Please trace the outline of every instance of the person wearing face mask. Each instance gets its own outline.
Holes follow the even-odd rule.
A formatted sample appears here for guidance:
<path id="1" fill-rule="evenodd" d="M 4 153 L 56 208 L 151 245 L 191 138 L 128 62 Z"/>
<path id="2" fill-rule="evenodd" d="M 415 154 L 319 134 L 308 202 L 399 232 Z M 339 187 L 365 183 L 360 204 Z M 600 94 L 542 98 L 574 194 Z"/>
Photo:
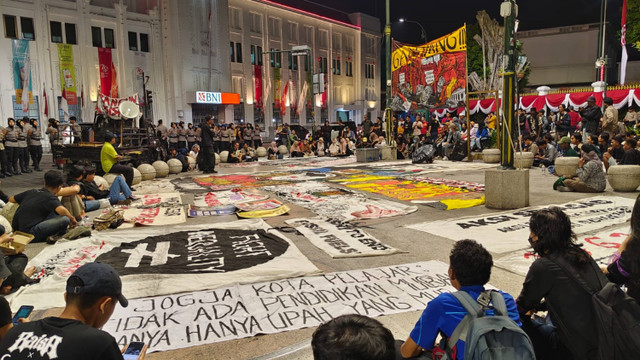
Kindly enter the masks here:
<path id="1" fill-rule="evenodd" d="M 5 141 L 5 145 L 7 153 L 8 173 L 14 175 L 21 175 L 18 164 L 19 160 L 19 153 L 20 151 L 18 147 L 18 134 L 19 128 L 15 124 L 15 120 L 12 118 L 8 118 L 8 127 L 6 128 Z"/>

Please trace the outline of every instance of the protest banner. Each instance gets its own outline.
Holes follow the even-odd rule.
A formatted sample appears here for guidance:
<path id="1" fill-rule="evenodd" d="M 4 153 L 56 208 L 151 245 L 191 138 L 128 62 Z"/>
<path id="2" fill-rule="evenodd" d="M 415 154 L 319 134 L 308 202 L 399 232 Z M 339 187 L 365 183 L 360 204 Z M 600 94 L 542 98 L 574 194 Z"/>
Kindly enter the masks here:
<path id="1" fill-rule="evenodd" d="M 391 108 L 396 111 L 404 111 L 448 107 L 457 107 L 459 102 L 465 100 L 467 78 L 466 73 L 466 25 L 451 33 L 421 46 L 413 46 L 393 41 L 392 48 L 391 63 L 392 81 Z"/>
<path id="2" fill-rule="evenodd" d="M 125 228 L 136 226 L 149 225 L 157 226 L 166 225 L 174 225 L 186 222 L 186 216 L 184 207 L 182 205 L 181 197 L 179 193 L 160 193 L 158 194 L 145 194 L 141 196 L 139 200 L 133 202 L 124 209 L 124 215 L 125 223 L 120 227 Z"/>
<path id="3" fill-rule="evenodd" d="M 210 207 L 240 203 L 254 201 L 264 200 L 269 198 L 269 196 L 249 189 L 250 190 L 232 191 L 231 190 L 225 191 L 210 192 L 200 195 L 194 195 L 194 200 L 193 205 L 200 207 Z"/>
<path id="4" fill-rule="evenodd" d="M 597 196 L 591 198 L 558 205 L 530 207 L 518 210 L 495 213 L 487 215 L 429 222 L 405 226 L 409 228 L 422 231 L 454 240 L 473 239 L 478 241 L 490 251 L 498 253 L 504 253 L 524 249 L 528 247 L 527 239 L 529 235 L 529 220 L 532 214 L 541 209 L 556 206 L 563 210 L 570 217 L 574 233 L 581 234 L 598 230 L 610 225 L 623 223 L 629 220 L 635 200 L 627 198 L 614 196 Z"/>
<path id="5" fill-rule="evenodd" d="M 78 100 L 76 88 L 76 79 L 74 63 L 73 50 L 72 45 L 57 43 L 60 72 L 61 87 L 64 89 L 68 105 L 78 105 Z"/>
<path id="6" fill-rule="evenodd" d="M 583 250 L 589 253 L 601 267 L 605 267 L 609 265 L 611 257 L 620 247 L 622 243 L 629 234 L 630 227 L 626 226 L 600 232 L 592 235 L 583 235 L 578 237 L 577 243 L 581 245 Z M 529 268 L 538 257 L 532 253 L 532 249 L 527 250 L 518 251 L 495 260 L 495 265 L 506 270 L 525 276 Z"/>
<path id="7" fill-rule="evenodd" d="M 363 231 L 353 224 L 335 219 L 326 219 L 326 221 L 321 219 L 294 219 L 285 221 L 289 225 L 294 227 L 308 239 L 314 245 L 324 251 L 333 258 L 359 257 L 385 255 L 393 254 L 401 251 L 385 244 Z"/>
<path id="8" fill-rule="evenodd" d="M 140 196 L 139 200 L 134 201 L 127 207 L 131 208 L 142 209 L 158 207 L 174 207 L 178 206 L 182 204 L 180 193 L 174 192 L 170 193 L 166 193 L 146 194 Z"/>
<path id="9" fill-rule="evenodd" d="M 189 210 L 188 216 L 191 217 L 214 216 L 234 215 L 236 210 L 236 205 L 230 204 L 228 205 L 222 205 L 210 207 L 201 207 L 193 205 L 190 205 Z"/>
<path id="10" fill-rule="evenodd" d="M 286 214 L 290 211 L 289 207 L 285 205 L 279 206 L 281 207 L 271 209 L 261 210 L 245 211 L 241 211 L 236 213 L 238 217 L 243 218 L 261 218 L 274 217 Z"/>
<path id="11" fill-rule="evenodd" d="M 251 201 L 239 203 L 234 204 L 239 210 L 247 212 L 251 211 L 266 210 L 272 210 L 283 206 L 283 203 L 278 200 L 274 199 L 267 199 L 265 200 Z"/>
<path id="12" fill-rule="evenodd" d="M 84 263 L 98 261 L 112 265 L 122 277 L 123 292 L 129 299 L 214 288 L 239 283 L 248 283 L 293 277 L 317 273 L 318 269 L 303 255 L 291 241 L 278 232 L 272 229 L 261 220 L 242 220 L 228 223 L 173 227 L 169 232 L 166 228 L 149 228 L 93 233 L 91 237 L 58 244 L 46 248 L 32 259 L 29 264 L 39 269 L 35 277 L 39 282 L 21 288 L 8 299 L 14 309 L 23 304 L 31 304 L 37 309 L 65 306 L 63 295 L 67 278 Z"/>
<path id="13" fill-rule="evenodd" d="M 230 190 L 238 188 L 243 190 L 251 188 L 257 188 L 267 186 L 285 185 L 293 183 L 292 181 L 282 180 L 271 180 L 270 176 L 261 175 L 235 174 L 233 175 L 211 176 L 193 178 L 196 183 L 209 188 L 214 191 Z"/>
<path id="14" fill-rule="evenodd" d="M 133 341 L 142 341 L 149 345 L 149 352 L 171 350 L 254 336 L 258 334 L 270 334 L 316 326 L 336 317 L 347 314 L 359 314 L 373 317 L 411 311 L 424 310 L 428 302 L 442 293 L 456 290 L 449 284 L 448 265 L 437 261 L 430 261 L 360 270 L 346 271 L 314 276 L 218 288 L 212 290 L 132 300 L 127 308 L 117 307 L 104 329 L 115 337 L 120 346 Z"/>

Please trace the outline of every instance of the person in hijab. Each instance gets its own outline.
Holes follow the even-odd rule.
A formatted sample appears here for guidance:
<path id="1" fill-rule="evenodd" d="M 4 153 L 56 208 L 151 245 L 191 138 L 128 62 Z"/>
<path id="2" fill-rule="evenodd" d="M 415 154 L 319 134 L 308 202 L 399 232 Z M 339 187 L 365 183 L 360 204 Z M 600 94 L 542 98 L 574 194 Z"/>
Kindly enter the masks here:
<path id="1" fill-rule="evenodd" d="M 267 149 L 268 159 L 272 160 L 277 158 L 279 154 L 279 151 L 277 145 L 275 141 L 272 141 L 270 144 L 269 148 Z"/>
<path id="2" fill-rule="evenodd" d="M 318 139 L 316 151 L 317 156 L 325 156 L 325 147 L 324 140 L 322 137 L 318 138 Z"/>
<path id="3" fill-rule="evenodd" d="M 595 151 L 595 146 L 588 144 L 584 144 L 581 148 L 581 158 L 578 164 L 577 177 L 569 178 L 560 177 L 554 185 L 554 189 L 561 191 L 567 191 L 591 193 L 602 192 L 606 189 L 606 177 L 602 162 Z"/>

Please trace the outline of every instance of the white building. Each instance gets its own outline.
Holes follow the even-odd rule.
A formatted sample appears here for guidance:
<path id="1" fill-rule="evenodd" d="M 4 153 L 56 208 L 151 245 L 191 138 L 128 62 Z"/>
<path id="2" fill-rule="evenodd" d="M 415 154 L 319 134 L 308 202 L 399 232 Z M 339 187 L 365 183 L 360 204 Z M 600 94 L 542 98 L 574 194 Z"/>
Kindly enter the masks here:
<path id="1" fill-rule="evenodd" d="M 70 114 L 80 115 L 85 122 L 92 121 L 100 84 L 98 47 L 111 48 L 120 98 L 137 93 L 143 98 L 141 70 L 147 78 L 146 89 L 152 91 L 154 120 L 199 122 L 207 113 L 227 122 L 241 121 L 275 127 L 275 121 L 310 126 L 328 120 L 346 119 L 360 121 L 366 112 L 374 118 L 380 114 L 380 71 L 377 63 L 380 59 L 381 33 L 378 19 L 362 14 L 340 14 L 330 17 L 263 0 L 0 0 L 0 9 L 4 37 L 0 37 L 0 50 L 8 66 L 0 67 L 0 124 L 6 124 L 6 117 L 22 116 L 21 100 L 15 98 L 12 44 L 12 39 L 29 39 L 32 88 L 35 102 L 29 106 L 29 117 L 44 118 L 42 92 L 46 90 L 50 118 L 59 118 L 59 100 L 62 91 L 57 43 L 72 44 L 77 97 L 83 95 L 84 104 L 70 107 Z M 269 49 L 288 50 L 297 45 L 309 45 L 313 55 L 313 71 L 326 73 L 327 95 L 314 97 L 304 103 L 299 115 L 295 109 L 309 71 L 304 56 L 290 56 L 286 53 L 269 57 Z M 196 91 L 204 91 L 237 94 L 222 97 L 224 104 L 203 104 L 196 101 Z M 280 75 L 277 97 L 282 97 L 285 86 L 289 84 L 284 117 L 274 102 L 278 71 Z M 266 101 L 264 111 L 256 101 L 257 83 L 262 85 L 262 96 Z M 262 71 L 261 82 L 255 80 L 257 66 Z"/>

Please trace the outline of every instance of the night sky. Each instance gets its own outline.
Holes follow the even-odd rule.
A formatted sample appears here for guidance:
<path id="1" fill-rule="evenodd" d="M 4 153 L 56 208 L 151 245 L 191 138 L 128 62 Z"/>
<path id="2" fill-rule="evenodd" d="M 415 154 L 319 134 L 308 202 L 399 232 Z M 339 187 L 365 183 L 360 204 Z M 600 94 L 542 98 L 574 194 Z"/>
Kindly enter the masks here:
<path id="1" fill-rule="evenodd" d="M 418 43 L 420 39 L 420 31 L 418 26 L 410 23 L 401 24 L 396 21 L 402 17 L 421 23 L 427 32 L 427 39 L 434 39 L 453 31 L 466 23 L 476 23 L 475 16 L 478 11 L 484 9 L 502 24 L 502 19 L 499 15 L 500 0 L 391 0 L 392 36 L 402 42 Z M 519 10 L 520 29 L 526 30 L 582 24 L 599 22 L 601 0 L 518 0 Z M 296 0 L 296 7 L 304 8 L 305 3 L 310 3 L 314 6 L 321 5 L 348 13 L 353 12 L 363 12 L 380 18 L 383 25 L 385 20 L 385 0 Z M 620 24 L 622 0 L 608 0 L 608 18 L 617 33 L 620 29 Z"/>

